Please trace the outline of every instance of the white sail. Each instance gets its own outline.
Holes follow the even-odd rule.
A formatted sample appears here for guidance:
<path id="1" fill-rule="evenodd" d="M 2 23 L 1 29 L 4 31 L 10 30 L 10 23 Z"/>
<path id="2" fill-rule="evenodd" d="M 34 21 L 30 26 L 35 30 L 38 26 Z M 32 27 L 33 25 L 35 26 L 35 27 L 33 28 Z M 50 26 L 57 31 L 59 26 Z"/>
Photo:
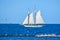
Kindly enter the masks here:
<path id="1" fill-rule="evenodd" d="M 42 18 L 40 10 L 36 13 L 36 24 L 44 24 L 44 22 Z"/>
<path id="2" fill-rule="evenodd" d="M 33 14 L 32 12 L 29 16 L 29 24 L 34 24 L 34 21 Z"/>
<path id="3" fill-rule="evenodd" d="M 24 24 L 28 24 L 28 16 L 27 16 L 23 23 Z"/>

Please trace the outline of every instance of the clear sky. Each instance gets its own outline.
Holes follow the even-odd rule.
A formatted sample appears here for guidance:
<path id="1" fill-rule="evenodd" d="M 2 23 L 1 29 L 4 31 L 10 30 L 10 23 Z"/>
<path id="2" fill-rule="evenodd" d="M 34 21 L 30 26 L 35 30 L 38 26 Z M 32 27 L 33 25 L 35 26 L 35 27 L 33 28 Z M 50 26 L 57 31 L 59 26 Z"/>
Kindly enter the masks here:
<path id="1" fill-rule="evenodd" d="M 46 24 L 50 24 L 48 23 L 55 24 L 60 24 L 60 0 L 0 0 L 0 23 L 18 23 L 18 24 L 22 22 L 23 22 L 23 21 L 28 14 L 28 10 L 30 12 L 38 11 L 36 10 L 41 10 L 42 16 Z"/>

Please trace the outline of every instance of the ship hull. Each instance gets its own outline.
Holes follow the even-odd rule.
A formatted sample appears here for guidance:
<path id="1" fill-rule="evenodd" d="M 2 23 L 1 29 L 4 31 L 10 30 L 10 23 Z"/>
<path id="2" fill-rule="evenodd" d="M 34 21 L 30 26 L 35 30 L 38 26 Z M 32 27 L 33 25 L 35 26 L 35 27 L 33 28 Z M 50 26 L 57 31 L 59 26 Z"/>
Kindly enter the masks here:
<path id="1" fill-rule="evenodd" d="M 38 25 L 39 24 L 36 25 L 32 24 L 34 25 L 28 24 L 30 25 L 26 24 L 23 26 L 28 27 L 36 27 L 34 28 L 39 27 L 43 27 L 43 25 L 42 24 Z"/>

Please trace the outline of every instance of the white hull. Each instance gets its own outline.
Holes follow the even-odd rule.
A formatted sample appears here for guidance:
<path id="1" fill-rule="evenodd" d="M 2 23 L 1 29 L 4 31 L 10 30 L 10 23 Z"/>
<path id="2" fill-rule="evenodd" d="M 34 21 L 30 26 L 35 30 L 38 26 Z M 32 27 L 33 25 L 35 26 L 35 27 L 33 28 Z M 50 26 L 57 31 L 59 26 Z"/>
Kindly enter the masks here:
<path id="1" fill-rule="evenodd" d="M 32 27 L 36 28 L 39 27 L 43 27 L 43 25 L 23 25 L 26 27 Z"/>

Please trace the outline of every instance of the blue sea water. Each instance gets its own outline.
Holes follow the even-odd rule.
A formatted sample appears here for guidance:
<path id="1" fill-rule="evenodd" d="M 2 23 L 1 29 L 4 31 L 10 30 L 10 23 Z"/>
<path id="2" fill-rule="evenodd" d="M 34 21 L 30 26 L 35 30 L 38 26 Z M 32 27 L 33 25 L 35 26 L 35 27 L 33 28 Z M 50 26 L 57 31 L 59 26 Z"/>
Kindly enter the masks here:
<path id="1" fill-rule="evenodd" d="M 0 34 L 31 34 L 29 35 L 34 34 L 32 35 L 39 34 L 60 34 L 60 24 L 45 24 L 43 27 L 39 28 L 27 28 L 22 25 L 18 24 L 0 24 Z M 10 37 L 6 38 L 8 37 L 0 37 L 0 40 L 60 40 L 60 38 L 55 37 L 57 38 L 23 38 L 13 37 L 14 38 Z"/>
<path id="2" fill-rule="evenodd" d="M 60 40 L 60 38 L 0 38 L 0 40 Z"/>

